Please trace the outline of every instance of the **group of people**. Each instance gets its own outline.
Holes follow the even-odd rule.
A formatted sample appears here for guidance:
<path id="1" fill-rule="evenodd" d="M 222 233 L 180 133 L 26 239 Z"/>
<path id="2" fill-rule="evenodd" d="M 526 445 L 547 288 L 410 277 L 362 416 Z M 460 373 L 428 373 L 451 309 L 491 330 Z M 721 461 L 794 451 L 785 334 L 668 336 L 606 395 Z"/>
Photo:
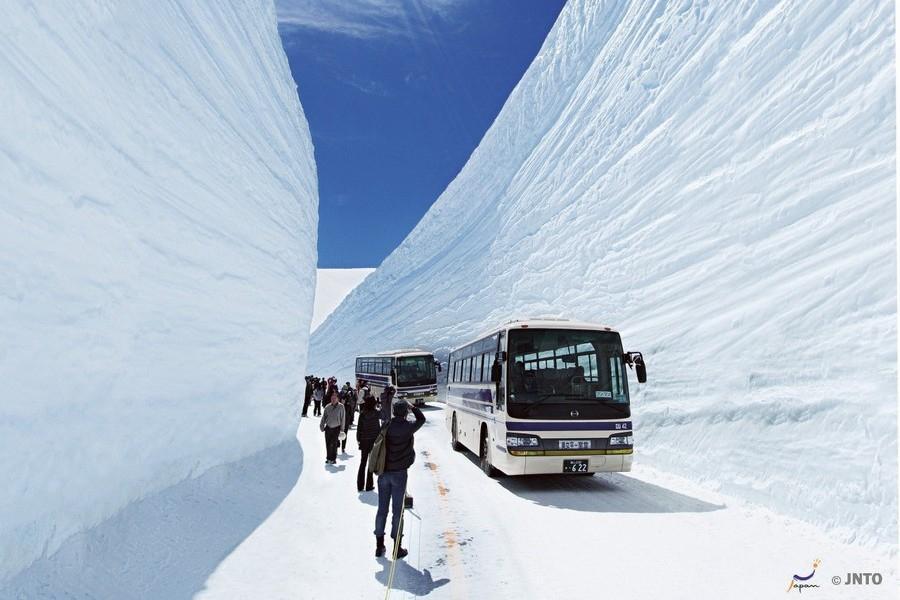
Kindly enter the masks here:
<path id="1" fill-rule="evenodd" d="M 405 557 L 408 551 L 402 547 L 402 534 L 399 530 L 408 479 L 408 469 L 415 461 L 414 434 L 425 424 L 425 417 L 419 408 L 403 400 L 395 400 L 395 387 L 388 385 L 378 397 L 374 396 L 364 381 L 358 381 L 355 389 L 348 381 L 339 389 L 335 377 L 323 379 L 311 375 L 306 377 L 306 387 L 302 416 L 307 417 L 310 404 L 314 405 L 314 416 L 320 416 L 319 426 L 325 437 L 326 449 L 326 465 L 336 465 L 338 445 L 345 454 L 347 437 L 354 424 L 356 412 L 359 407 L 359 416 L 356 427 L 356 438 L 361 455 L 357 476 L 357 491 L 361 492 L 374 490 L 373 469 L 369 465 L 369 458 L 379 434 L 384 433 L 384 468 L 378 479 L 378 508 L 375 521 L 376 557 L 384 556 L 386 552 L 384 541 L 388 510 L 390 508 L 392 518 L 391 535 L 395 545 L 394 552 L 399 559 Z M 415 418 L 413 422 L 408 420 L 410 410 Z"/>
<path id="2" fill-rule="evenodd" d="M 348 433 L 354 422 L 357 405 L 357 392 L 347 381 L 342 388 L 338 389 L 337 380 L 333 377 L 326 380 L 307 375 L 305 396 L 302 411 L 302 416 L 307 417 L 310 404 L 314 404 L 313 415 L 321 417 L 320 428 L 325 434 L 327 455 L 326 464 L 336 465 L 338 446 L 342 453 L 346 452 L 346 440 Z"/>

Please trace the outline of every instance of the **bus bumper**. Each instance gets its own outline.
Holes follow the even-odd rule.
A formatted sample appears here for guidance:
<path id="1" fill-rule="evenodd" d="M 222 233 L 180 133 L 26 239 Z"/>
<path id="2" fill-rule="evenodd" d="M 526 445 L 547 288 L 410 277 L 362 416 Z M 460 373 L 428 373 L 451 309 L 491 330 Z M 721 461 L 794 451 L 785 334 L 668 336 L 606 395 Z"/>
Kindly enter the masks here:
<path id="1" fill-rule="evenodd" d="M 422 393 L 397 396 L 400 398 L 418 406 L 424 406 L 426 402 L 436 400 L 437 396 L 437 391 Z"/>
<path id="2" fill-rule="evenodd" d="M 507 474 L 563 474 L 563 461 L 573 459 L 588 460 L 588 472 L 626 472 L 631 470 L 633 454 L 627 455 L 594 455 L 544 456 L 529 456 L 519 460 L 511 461 L 523 465 L 518 468 L 514 468 Z"/>

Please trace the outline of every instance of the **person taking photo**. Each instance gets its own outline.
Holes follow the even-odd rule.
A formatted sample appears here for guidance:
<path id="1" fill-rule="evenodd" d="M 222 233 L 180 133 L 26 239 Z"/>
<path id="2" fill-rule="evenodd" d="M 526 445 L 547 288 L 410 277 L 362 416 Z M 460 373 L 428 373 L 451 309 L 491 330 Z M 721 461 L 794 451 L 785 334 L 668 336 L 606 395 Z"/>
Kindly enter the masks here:
<path id="1" fill-rule="evenodd" d="M 392 404 L 392 415 L 385 434 L 385 459 L 384 470 L 378 477 L 378 507 L 374 533 L 376 537 L 376 557 L 384 556 L 386 549 L 384 543 L 385 528 L 389 504 L 392 518 L 391 535 L 395 545 L 396 558 L 404 558 L 409 553 L 402 546 L 402 537 L 399 533 L 400 518 L 404 507 L 404 499 L 408 478 L 408 469 L 415 461 L 414 435 L 424 424 L 426 420 L 420 409 L 401 399 Z M 415 417 L 415 422 L 408 422 L 407 417 L 410 409 Z"/>

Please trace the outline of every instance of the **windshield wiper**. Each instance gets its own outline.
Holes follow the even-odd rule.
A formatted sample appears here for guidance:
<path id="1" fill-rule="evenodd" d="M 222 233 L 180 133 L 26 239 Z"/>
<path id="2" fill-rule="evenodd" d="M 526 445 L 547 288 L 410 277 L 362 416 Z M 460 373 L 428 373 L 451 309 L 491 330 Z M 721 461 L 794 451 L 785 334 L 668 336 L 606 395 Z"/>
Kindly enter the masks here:
<path id="1" fill-rule="evenodd" d="M 629 406 L 628 403 L 622 403 L 610 401 L 602 401 L 599 403 L 606 406 L 610 406 L 616 408 L 620 412 L 626 412 L 626 408 Z"/>
<path id="2" fill-rule="evenodd" d="M 585 398 L 582 394 L 562 393 L 547 393 L 540 396 L 536 401 L 525 406 L 524 413 L 526 416 L 530 412 L 532 408 L 548 400 L 553 397 L 574 398 L 583 399 L 584 403 L 591 404 L 599 403 L 603 405 L 612 407 L 621 413 L 625 413 L 629 405 L 626 403 L 621 403 L 610 401 L 596 401 L 589 398 Z"/>

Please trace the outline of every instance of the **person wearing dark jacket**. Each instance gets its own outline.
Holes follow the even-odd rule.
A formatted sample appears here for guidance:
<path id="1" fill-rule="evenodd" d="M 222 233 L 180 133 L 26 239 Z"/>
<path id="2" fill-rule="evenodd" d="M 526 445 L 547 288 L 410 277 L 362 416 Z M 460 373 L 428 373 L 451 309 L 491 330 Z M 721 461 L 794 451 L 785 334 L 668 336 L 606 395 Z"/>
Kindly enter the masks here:
<path id="1" fill-rule="evenodd" d="M 343 392 L 342 398 L 342 402 L 345 412 L 345 418 L 343 427 L 343 431 L 345 435 L 343 440 L 340 443 L 342 453 L 346 453 L 347 438 L 349 437 L 348 433 L 353 416 L 351 411 L 356 409 L 352 404 L 350 392 Z"/>
<path id="2" fill-rule="evenodd" d="M 367 467 L 369 455 L 380 430 L 379 415 L 375 405 L 377 400 L 372 396 L 368 396 L 364 402 L 360 412 L 356 435 L 361 453 L 361 459 L 357 477 L 357 491 L 370 491 L 374 490 L 373 476 Z M 363 487 L 365 478 L 365 488 Z"/>
<path id="3" fill-rule="evenodd" d="M 388 385 L 380 395 L 379 399 L 380 407 L 380 415 L 382 426 L 388 423 L 392 417 L 391 409 L 395 395 L 396 390 L 392 385 Z"/>
<path id="4" fill-rule="evenodd" d="M 349 387 L 349 381 L 347 384 L 348 390 L 347 395 L 349 402 L 349 426 L 351 429 L 354 425 L 355 417 L 358 405 L 359 405 L 359 400 L 357 392 L 353 387 Z"/>
<path id="5" fill-rule="evenodd" d="M 306 381 L 304 401 L 302 409 L 302 416 L 307 417 L 308 409 L 311 402 L 313 391 L 313 376 L 307 376 Z"/>
<path id="6" fill-rule="evenodd" d="M 400 399 L 392 405 L 393 418 L 389 422 L 385 438 L 385 460 L 384 471 L 378 478 L 378 494 L 379 500 L 375 526 L 376 546 L 376 557 L 383 556 L 386 550 L 384 543 L 385 528 L 389 502 L 391 507 L 392 522 L 391 536 L 394 540 L 396 556 L 403 559 L 408 553 L 402 546 L 402 534 L 398 538 L 400 517 L 404 508 L 404 498 L 408 476 L 408 469 L 415 461 L 414 435 L 424 424 L 426 420 L 424 414 L 417 408 Z M 411 423 L 406 420 L 410 408 L 415 416 L 415 422 Z"/>

